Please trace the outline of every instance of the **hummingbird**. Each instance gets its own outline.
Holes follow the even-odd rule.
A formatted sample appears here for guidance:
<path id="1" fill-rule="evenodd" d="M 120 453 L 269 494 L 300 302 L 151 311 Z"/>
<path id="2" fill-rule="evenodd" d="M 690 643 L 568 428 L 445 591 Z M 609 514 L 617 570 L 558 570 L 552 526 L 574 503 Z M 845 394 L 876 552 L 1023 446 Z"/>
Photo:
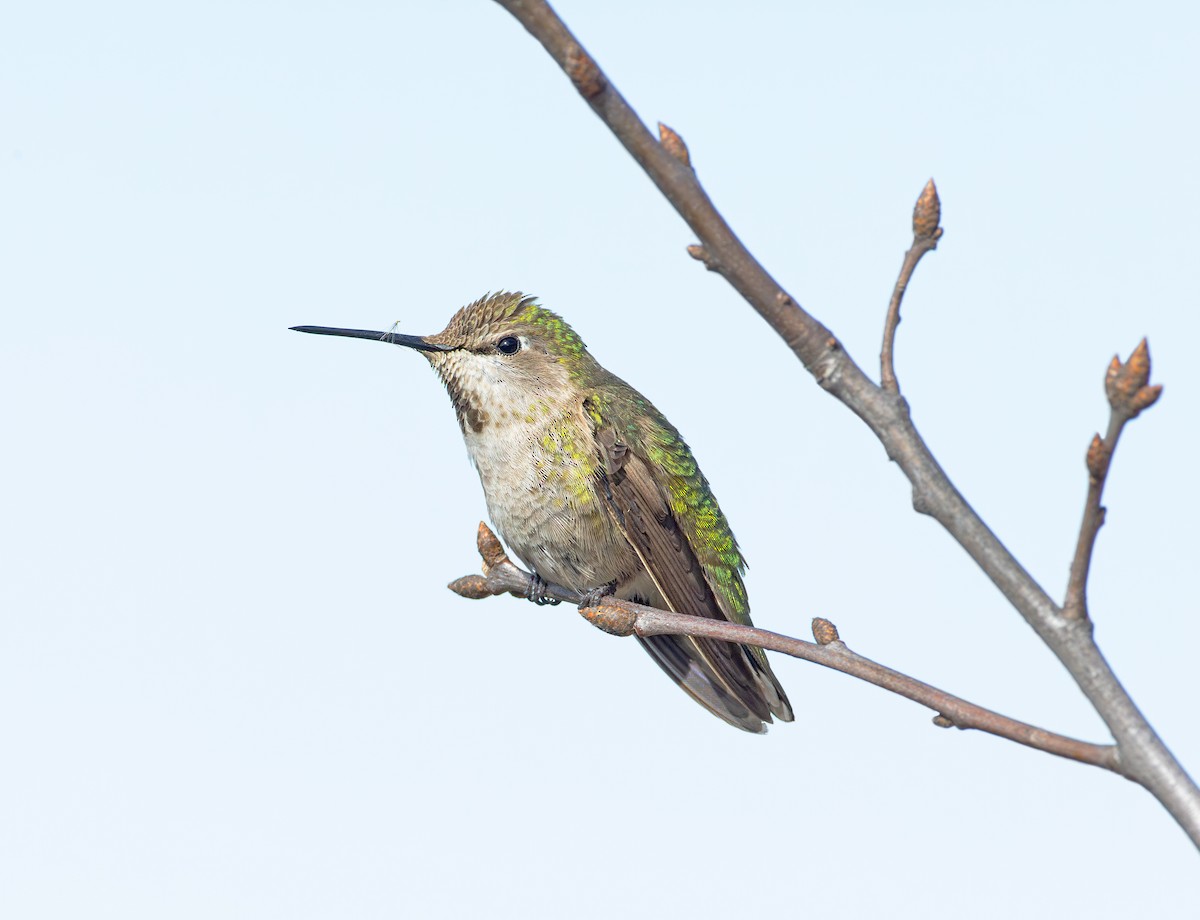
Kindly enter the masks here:
<path id="1" fill-rule="evenodd" d="M 370 339 L 415 349 L 429 361 L 450 395 L 469 455 L 479 474 L 491 520 L 505 543 L 538 579 L 595 597 L 607 594 L 684 614 L 750 624 L 743 556 L 708 483 L 678 430 L 640 393 L 596 362 L 577 333 L 559 316 L 518 291 L 488 295 L 460 309 L 442 332 L 422 337 L 389 332 L 310 326 L 292 327 L 295 331 Z M 762 734 L 773 718 L 792 722 L 793 710 L 761 649 L 722 641 L 667 635 L 637 639 L 672 680 L 705 709 L 739 729 Z"/>

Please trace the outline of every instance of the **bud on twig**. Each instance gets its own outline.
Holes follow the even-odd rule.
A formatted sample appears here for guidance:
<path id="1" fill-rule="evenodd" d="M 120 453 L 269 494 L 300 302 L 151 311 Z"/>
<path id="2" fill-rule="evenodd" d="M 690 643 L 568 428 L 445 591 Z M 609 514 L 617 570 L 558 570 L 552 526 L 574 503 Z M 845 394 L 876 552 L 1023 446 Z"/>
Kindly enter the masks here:
<path id="1" fill-rule="evenodd" d="M 477 547 L 482 560 L 484 575 L 492 567 L 499 565 L 508 560 L 502 545 L 496 536 L 484 522 L 480 522 L 477 534 Z"/>
<path id="2" fill-rule="evenodd" d="M 1111 456 L 1109 451 L 1099 434 L 1095 434 L 1089 446 L 1086 457 L 1087 468 L 1092 479 L 1099 481 L 1103 479 L 1107 472 Z"/>
<path id="3" fill-rule="evenodd" d="M 812 630 L 815 641 L 820 645 L 825 646 L 840 640 L 839 634 L 835 625 L 830 621 L 824 618 L 818 617 L 813 619 L 812 624 Z"/>
<path id="4" fill-rule="evenodd" d="M 692 244 L 687 247 L 688 254 L 694 259 L 702 262 L 708 271 L 718 271 L 717 267 L 712 255 L 708 249 L 702 245 L 698 244 Z"/>
<path id="5" fill-rule="evenodd" d="M 942 231 L 940 227 L 940 200 L 932 177 L 927 183 L 918 199 L 914 208 L 912 224 L 914 237 L 918 239 L 940 238 Z"/>
<path id="6" fill-rule="evenodd" d="M 634 633 L 637 620 L 636 614 L 629 610 L 611 603 L 603 603 L 598 606 L 592 607 L 584 607 L 579 609 L 580 614 L 590 623 L 603 631 L 616 636 L 628 636 Z"/>
<path id="7" fill-rule="evenodd" d="M 667 152 L 686 166 L 691 168 L 689 151 L 685 143 L 679 134 L 663 123 L 659 121 L 658 126 L 660 137 L 660 143 Z"/>
<path id="8" fill-rule="evenodd" d="M 593 60 L 580 46 L 576 45 L 568 50 L 564 68 L 567 74 L 577 89 L 586 99 L 590 100 L 606 89 L 606 80 Z"/>
<path id="9" fill-rule="evenodd" d="M 1161 385 L 1148 385 L 1151 369 L 1151 363 L 1147 341 L 1144 337 L 1124 364 L 1115 355 L 1107 370 L 1105 383 L 1106 395 L 1114 412 L 1131 420 L 1158 400 L 1162 390 Z"/>
<path id="10" fill-rule="evenodd" d="M 479 575 L 469 575 L 457 579 L 448 584 L 448 588 L 453 592 L 464 598 L 476 600 L 494 596 L 494 592 L 489 589 L 486 578 Z"/>

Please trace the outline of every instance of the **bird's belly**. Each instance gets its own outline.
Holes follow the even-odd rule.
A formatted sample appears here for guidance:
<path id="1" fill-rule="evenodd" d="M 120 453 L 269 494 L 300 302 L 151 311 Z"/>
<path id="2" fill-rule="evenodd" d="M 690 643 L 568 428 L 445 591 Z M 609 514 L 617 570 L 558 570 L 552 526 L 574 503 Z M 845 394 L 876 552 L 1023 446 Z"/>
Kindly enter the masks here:
<path id="1" fill-rule="evenodd" d="M 593 481 L 597 460 L 588 441 L 572 435 L 572 425 L 531 426 L 512 424 L 502 427 L 496 425 L 468 439 L 468 447 L 479 473 L 491 519 L 505 542 L 524 564 L 544 579 L 581 592 L 613 582 L 624 582 L 642 566 L 614 521 Z"/>

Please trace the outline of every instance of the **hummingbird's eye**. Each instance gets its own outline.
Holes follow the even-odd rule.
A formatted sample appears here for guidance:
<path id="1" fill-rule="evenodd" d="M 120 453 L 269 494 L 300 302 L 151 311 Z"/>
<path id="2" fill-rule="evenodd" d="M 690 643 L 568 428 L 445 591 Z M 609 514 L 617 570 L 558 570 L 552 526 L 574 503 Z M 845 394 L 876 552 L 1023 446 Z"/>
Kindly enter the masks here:
<path id="1" fill-rule="evenodd" d="M 498 341 L 496 348 L 503 354 L 510 355 L 515 353 L 520 349 L 521 344 L 519 339 L 513 336 L 507 336 Z"/>

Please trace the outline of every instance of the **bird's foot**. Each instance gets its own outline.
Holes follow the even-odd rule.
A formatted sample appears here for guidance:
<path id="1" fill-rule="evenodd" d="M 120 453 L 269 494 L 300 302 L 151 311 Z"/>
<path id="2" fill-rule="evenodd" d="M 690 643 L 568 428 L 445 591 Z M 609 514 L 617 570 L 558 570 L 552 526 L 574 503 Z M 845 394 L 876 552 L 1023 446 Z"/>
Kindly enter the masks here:
<path id="1" fill-rule="evenodd" d="M 529 584 L 526 595 L 529 600 L 540 606 L 551 605 L 557 605 L 561 602 L 559 599 L 547 596 L 546 591 L 548 586 L 546 581 L 535 572 L 531 574 Z"/>
<path id="2" fill-rule="evenodd" d="M 583 594 L 579 603 L 580 609 L 598 606 L 604 597 L 613 595 L 616 591 L 617 583 L 615 580 L 606 584 L 592 589 Z"/>

